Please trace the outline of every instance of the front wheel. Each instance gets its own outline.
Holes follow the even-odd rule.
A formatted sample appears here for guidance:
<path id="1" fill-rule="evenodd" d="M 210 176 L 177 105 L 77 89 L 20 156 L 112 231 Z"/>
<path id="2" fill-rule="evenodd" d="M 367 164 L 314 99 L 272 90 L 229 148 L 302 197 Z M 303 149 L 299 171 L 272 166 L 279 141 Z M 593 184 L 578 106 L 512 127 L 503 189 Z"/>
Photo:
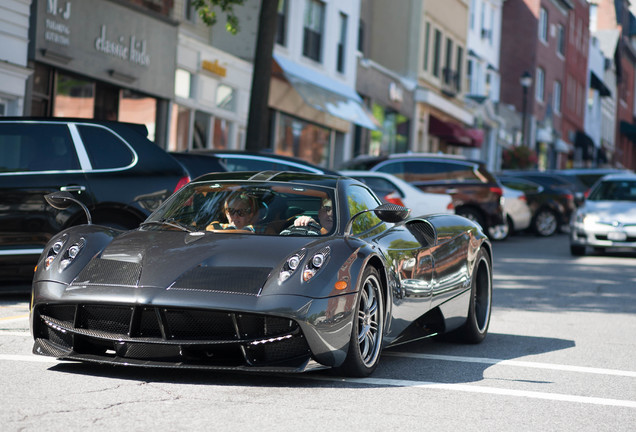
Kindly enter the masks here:
<path id="1" fill-rule="evenodd" d="M 463 342 L 476 344 L 482 342 L 486 336 L 490 321 L 492 301 L 492 278 L 491 265 L 488 253 L 482 249 L 478 254 L 472 279 L 471 296 L 467 320 L 465 324 L 457 330 L 457 335 Z"/>
<path id="2" fill-rule="evenodd" d="M 557 216 L 552 210 L 546 209 L 542 209 L 535 217 L 533 227 L 536 234 L 543 237 L 553 236 L 558 230 L 558 225 Z"/>
<path id="3" fill-rule="evenodd" d="M 358 295 L 358 299 L 348 351 L 344 363 L 339 367 L 338 371 L 347 376 L 360 377 L 366 377 L 374 371 L 379 362 L 384 326 L 384 308 L 382 288 L 378 271 L 372 267 L 368 267 L 364 272 Z"/>

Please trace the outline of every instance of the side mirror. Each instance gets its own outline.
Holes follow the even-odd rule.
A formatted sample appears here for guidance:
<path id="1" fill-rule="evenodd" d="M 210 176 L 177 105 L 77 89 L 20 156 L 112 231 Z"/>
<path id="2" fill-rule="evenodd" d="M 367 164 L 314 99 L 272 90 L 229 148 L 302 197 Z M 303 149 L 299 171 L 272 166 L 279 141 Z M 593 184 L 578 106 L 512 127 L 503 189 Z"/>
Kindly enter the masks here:
<path id="1" fill-rule="evenodd" d="M 373 209 L 375 214 L 379 219 L 385 222 L 394 223 L 400 222 L 406 219 L 410 215 L 411 209 L 398 205 L 390 203 L 385 203 Z"/>
<path id="2" fill-rule="evenodd" d="M 347 236 L 351 235 L 352 224 L 355 219 L 362 214 L 373 211 L 378 218 L 384 222 L 393 223 L 401 222 L 409 216 L 411 209 L 398 205 L 390 203 L 384 203 L 373 209 L 364 210 L 357 213 L 351 217 L 345 228 L 344 235 Z"/>
<path id="3" fill-rule="evenodd" d="M 80 201 L 74 197 L 71 193 L 64 191 L 58 191 L 45 195 L 44 197 L 47 203 L 56 209 L 63 210 L 69 207 L 74 203 L 79 205 L 84 211 L 86 215 L 88 224 L 92 224 L 92 220 L 89 209 Z"/>

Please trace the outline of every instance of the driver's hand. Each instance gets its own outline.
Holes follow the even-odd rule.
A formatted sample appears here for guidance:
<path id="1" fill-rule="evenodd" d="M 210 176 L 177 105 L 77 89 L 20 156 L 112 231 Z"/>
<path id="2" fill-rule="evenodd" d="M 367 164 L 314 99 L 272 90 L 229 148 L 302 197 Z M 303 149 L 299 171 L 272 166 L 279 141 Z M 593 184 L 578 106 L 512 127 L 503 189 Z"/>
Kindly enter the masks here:
<path id="1" fill-rule="evenodd" d="M 317 224 L 317 222 L 312 218 L 308 216 L 301 216 L 294 220 L 294 226 L 306 226 L 310 223 L 314 223 Z"/>

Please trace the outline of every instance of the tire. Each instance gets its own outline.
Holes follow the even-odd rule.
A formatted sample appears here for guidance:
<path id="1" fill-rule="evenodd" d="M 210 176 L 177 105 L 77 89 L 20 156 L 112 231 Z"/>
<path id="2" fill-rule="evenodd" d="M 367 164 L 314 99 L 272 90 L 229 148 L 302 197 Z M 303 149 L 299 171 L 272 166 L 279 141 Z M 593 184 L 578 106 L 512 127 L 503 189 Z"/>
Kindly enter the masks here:
<path id="1" fill-rule="evenodd" d="M 576 256 L 584 256 L 586 252 L 586 250 L 585 246 L 575 245 L 570 245 L 570 249 L 571 255 Z"/>
<path id="2" fill-rule="evenodd" d="M 457 339 L 465 343 L 477 344 L 483 341 L 487 334 L 491 314 L 492 304 L 492 275 L 490 259 L 488 253 L 482 249 L 477 256 L 472 278 L 469 309 L 466 323 L 454 332 Z"/>
<path id="3" fill-rule="evenodd" d="M 354 377 L 366 377 L 374 371 L 379 362 L 385 322 L 382 284 L 378 271 L 370 266 L 364 272 L 358 291 L 357 305 L 353 322 L 353 326 L 346 359 L 337 371 L 344 375 Z"/>
<path id="4" fill-rule="evenodd" d="M 533 228 L 536 234 L 543 237 L 548 237 L 554 235 L 558 229 L 558 225 L 557 216 L 552 210 L 548 209 L 541 209 L 535 216 L 533 220 Z"/>
<path id="5" fill-rule="evenodd" d="M 479 224 L 484 230 L 488 228 L 484 224 L 483 218 L 481 214 L 476 210 L 472 208 L 461 208 L 456 211 L 457 214 Z"/>
<path id="6" fill-rule="evenodd" d="M 501 225 L 489 228 L 489 237 L 493 240 L 498 241 L 502 241 L 508 238 L 510 231 L 510 225 L 506 223 L 506 224 Z"/>

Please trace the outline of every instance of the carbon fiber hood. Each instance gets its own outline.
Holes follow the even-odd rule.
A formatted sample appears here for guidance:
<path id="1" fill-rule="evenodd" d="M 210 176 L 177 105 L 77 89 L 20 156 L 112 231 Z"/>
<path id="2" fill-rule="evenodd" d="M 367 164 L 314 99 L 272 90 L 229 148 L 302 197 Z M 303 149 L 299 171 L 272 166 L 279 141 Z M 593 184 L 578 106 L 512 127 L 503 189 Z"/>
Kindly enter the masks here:
<path id="1" fill-rule="evenodd" d="M 165 231 L 142 231 L 138 230 L 126 233 L 116 238 L 79 273 L 72 285 L 107 285 L 157 287 L 171 289 L 194 289 L 235 292 L 255 295 L 265 282 L 272 269 L 276 267 L 290 254 L 316 240 L 303 237 L 285 237 L 244 234 L 209 233 L 188 233 Z"/>

